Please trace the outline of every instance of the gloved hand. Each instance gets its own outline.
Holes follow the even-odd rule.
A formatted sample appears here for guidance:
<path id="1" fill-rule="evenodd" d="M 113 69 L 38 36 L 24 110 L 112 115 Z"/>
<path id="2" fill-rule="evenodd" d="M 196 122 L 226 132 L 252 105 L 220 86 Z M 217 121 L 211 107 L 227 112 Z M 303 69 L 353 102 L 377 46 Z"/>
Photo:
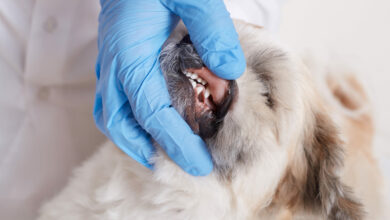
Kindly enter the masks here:
<path id="1" fill-rule="evenodd" d="M 180 17 L 188 28 L 191 39 L 207 67 L 220 77 L 227 79 L 237 79 L 245 70 L 245 60 L 234 27 L 222 1 L 218 0 L 209 1 L 203 0 L 101 0 L 101 10 L 99 21 L 98 47 L 99 51 L 96 67 L 97 80 L 96 97 L 94 111 L 94 118 L 99 129 L 127 154 L 145 166 L 152 168 L 148 161 L 155 150 L 151 142 L 151 137 L 161 145 L 171 159 L 187 172 L 193 175 L 206 175 L 210 173 L 213 167 L 211 158 L 202 139 L 193 133 L 190 128 L 171 105 L 170 99 L 164 78 L 159 67 L 158 58 L 162 45 L 178 22 Z"/>

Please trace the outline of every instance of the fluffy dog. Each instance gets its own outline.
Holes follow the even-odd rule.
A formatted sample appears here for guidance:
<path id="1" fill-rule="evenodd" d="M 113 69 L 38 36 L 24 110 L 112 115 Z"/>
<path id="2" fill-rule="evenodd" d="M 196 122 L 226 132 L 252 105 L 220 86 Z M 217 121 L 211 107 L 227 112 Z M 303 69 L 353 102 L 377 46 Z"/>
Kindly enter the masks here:
<path id="1" fill-rule="evenodd" d="M 329 74 L 324 81 L 325 87 L 315 83 L 306 65 L 280 46 L 273 42 L 261 28 L 240 22 L 234 22 L 247 60 L 247 68 L 243 76 L 235 81 L 227 81 L 219 88 L 211 83 L 212 76 L 202 62 L 183 28 L 179 27 L 164 47 L 160 61 L 174 106 L 195 132 L 205 140 L 214 161 L 214 171 L 206 177 L 194 177 L 184 172 L 167 157 L 159 147 L 152 161 L 155 167 L 154 171 L 149 170 L 131 159 L 110 142 L 106 144 L 77 170 L 65 189 L 41 209 L 41 219 L 214 219 L 378 219 L 380 192 L 378 188 L 381 179 L 370 149 L 373 128 L 370 112 L 361 110 L 368 103 L 361 87 L 353 77 L 342 75 L 338 79 Z"/>

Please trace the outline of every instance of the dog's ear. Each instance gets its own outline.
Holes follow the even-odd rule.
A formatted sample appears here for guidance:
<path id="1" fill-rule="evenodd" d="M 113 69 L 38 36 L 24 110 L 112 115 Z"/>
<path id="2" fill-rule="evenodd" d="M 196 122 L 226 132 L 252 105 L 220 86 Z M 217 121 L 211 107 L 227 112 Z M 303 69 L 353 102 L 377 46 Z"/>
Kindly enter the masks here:
<path id="1" fill-rule="evenodd" d="M 305 209 L 308 208 L 321 212 L 326 219 L 339 220 L 355 220 L 363 218 L 363 207 L 353 198 L 351 190 L 341 182 L 339 175 L 341 169 L 343 165 L 343 155 L 342 142 L 335 126 L 330 118 L 325 114 L 317 113 L 314 117 L 314 125 L 311 130 L 306 136 L 304 146 L 304 154 L 306 166 L 306 177 L 303 177 L 304 180 L 301 195 Z"/>

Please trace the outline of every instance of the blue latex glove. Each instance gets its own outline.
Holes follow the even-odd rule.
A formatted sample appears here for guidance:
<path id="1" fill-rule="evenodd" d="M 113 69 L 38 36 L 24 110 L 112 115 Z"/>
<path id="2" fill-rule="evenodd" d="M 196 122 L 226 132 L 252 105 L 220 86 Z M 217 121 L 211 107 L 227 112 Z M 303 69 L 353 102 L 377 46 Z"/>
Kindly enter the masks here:
<path id="1" fill-rule="evenodd" d="M 98 44 L 99 52 L 96 65 L 97 83 L 94 116 L 98 128 L 126 153 L 140 163 L 150 168 L 153 166 L 147 162 L 155 150 L 151 141 L 151 137 L 161 145 L 171 159 L 187 172 L 193 175 L 208 175 L 212 170 L 213 166 L 211 158 L 202 139 L 194 133 L 172 106 L 164 78 L 159 67 L 158 58 L 162 45 L 178 22 L 180 16 L 188 29 L 192 40 L 198 52 L 209 69 L 219 76 L 226 79 L 237 79 L 245 70 L 245 60 L 234 27 L 222 1 L 218 0 L 209 1 L 203 0 L 100 0 L 102 8 L 99 19 L 99 33 Z"/>

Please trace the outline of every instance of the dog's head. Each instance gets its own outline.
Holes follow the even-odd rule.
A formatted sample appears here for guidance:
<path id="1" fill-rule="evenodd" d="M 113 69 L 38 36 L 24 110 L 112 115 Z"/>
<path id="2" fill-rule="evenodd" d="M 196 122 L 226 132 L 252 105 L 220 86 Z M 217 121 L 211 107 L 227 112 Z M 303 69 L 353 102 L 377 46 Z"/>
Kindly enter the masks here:
<path id="1" fill-rule="evenodd" d="M 194 131 L 205 140 L 213 159 L 216 173 L 225 181 L 234 178 L 237 172 L 244 172 L 248 167 L 259 165 L 258 161 L 262 161 L 264 168 L 273 169 L 267 171 L 277 173 L 269 176 L 276 179 L 275 196 L 271 204 L 281 204 L 297 211 L 303 207 L 320 212 L 330 219 L 360 219 L 360 205 L 351 199 L 347 188 L 342 184 L 338 175 L 338 171 L 342 165 L 342 157 L 341 142 L 334 125 L 318 97 L 305 68 L 287 52 L 265 37 L 265 33 L 257 27 L 236 22 L 236 27 L 247 61 L 247 67 L 243 76 L 235 81 L 227 81 L 216 78 L 205 66 L 192 44 L 189 35 L 180 30 L 164 47 L 160 57 L 161 68 L 166 78 L 173 105 Z"/>

